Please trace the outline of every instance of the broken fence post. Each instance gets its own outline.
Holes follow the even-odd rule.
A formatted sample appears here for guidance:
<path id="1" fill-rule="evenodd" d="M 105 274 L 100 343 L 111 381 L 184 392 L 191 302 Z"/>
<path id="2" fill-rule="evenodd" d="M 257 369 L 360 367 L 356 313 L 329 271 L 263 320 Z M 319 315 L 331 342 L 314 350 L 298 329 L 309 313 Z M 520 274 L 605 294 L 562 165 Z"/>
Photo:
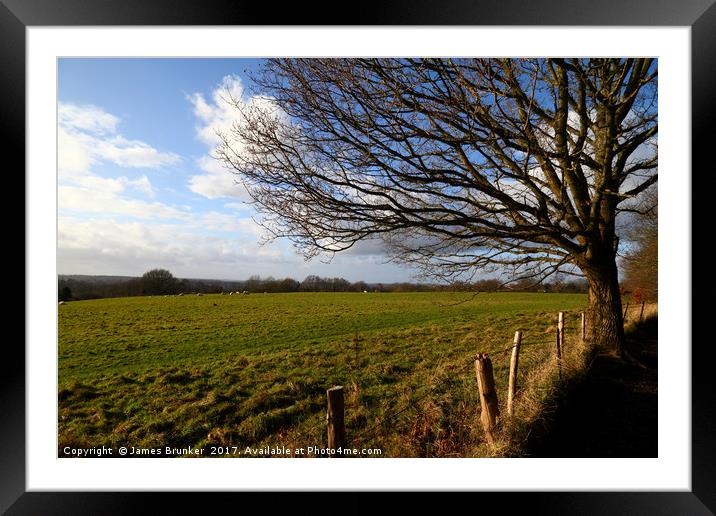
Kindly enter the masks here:
<path id="1" fill-rule="evenodd" d="M 344 414 L 344 391 L 343 386 L 335 386 L 327 390 L 327 398 L 328 402 L 327 409 L 327 420 L 328 448 L 334 450 L 341 449 L 341 453 L 334 456 L 337 457 L 342 457 L 342 451 L 346 445 L 346 438 Z"/>

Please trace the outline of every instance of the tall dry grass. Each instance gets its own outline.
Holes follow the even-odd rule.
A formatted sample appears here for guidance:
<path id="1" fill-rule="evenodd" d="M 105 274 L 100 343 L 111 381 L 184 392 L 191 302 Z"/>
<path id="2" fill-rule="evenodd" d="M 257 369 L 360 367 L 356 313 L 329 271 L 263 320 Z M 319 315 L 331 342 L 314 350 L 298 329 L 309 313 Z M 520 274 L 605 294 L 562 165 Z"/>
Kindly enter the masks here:
<path id="1" fill-rule="evenodd" d="M 593 353 L 593 347 L 582 341 L 580 337 L 566 335 L 560 365 L 555 354 L 548 357 L 538 366 L 529 371 L 521 381 L 522 389 L 517 392 L 512 416 L 507 415 L 506 400 L 501 400 L 501 418 L 494 446 L 490 446 L 485 442 L 481 443 L 476 450 L 475 455 L 485 457 L 515 457 L 524 455 L 530 434 L 556 407 L 563 387 L 586 373 Z"/>
<path id="2" fill-rule="evenodd" d="M 624 319 L 625 329 L 627 331 L 637 324 L 639 323 L 640 315 L 641 315 L 642 320 L 646 320 L 650 318 L 658 316 L 658 303 L 653 302 L 644 304 L 643 315 L 641 312 L 641 304 L 630 304 L 626 307 Z"/>

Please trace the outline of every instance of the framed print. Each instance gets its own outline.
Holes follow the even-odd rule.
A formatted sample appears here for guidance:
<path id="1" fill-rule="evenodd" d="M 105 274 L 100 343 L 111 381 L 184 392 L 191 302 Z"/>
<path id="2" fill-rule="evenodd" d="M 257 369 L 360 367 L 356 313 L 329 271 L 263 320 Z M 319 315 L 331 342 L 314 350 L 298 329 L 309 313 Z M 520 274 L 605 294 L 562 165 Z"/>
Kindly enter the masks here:
<path id="1" fill-rule="evenodd" d="M 341 491 L 361 507 L 374 491 L 469 491 L 481 503 L 521 503 L 540 513 L 712 514 L 715 510 L 713 391 L 707 381 L 708 353 L 691 334 L 700 303 L 693 301 L 692 227 L 702 173 L 714 126 L 716 9 L 710 1 L 690 1 L 676 9 L 658 2 L 592 4 L 587 2 L 459 2 L 361 6 L 349 19 L 325 16 L 331 6 L 291 6 L 275 13 L 255 4 L 174 2 L 102 3 L 3 0 L 0 10 L 4 80 L 2 106 L 8 154 L 26 173 L 25 348 L 6 345 L 1 508 L 9 513 L 102 513 L 108 506 L 129 512 L 154 495 L 185 511 L 199 502 L 184 492 Z"/>

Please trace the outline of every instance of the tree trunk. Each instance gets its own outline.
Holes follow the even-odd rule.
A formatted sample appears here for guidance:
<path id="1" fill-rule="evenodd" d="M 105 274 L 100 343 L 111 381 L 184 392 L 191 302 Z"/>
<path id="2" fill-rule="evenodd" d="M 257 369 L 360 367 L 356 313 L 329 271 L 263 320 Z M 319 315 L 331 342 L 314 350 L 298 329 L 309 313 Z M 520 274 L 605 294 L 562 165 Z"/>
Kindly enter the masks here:
<path id="1" fill-rule="evenodd" d="M 592 266 L 585 271 L 589 287 L 589 302 L 587 326 L 587 339 L 593 344 L 601 348 L 612 351 L 621 356 L 625 339 L 624 332 L 621 299 L 616 263 L 614 259 Z"/>

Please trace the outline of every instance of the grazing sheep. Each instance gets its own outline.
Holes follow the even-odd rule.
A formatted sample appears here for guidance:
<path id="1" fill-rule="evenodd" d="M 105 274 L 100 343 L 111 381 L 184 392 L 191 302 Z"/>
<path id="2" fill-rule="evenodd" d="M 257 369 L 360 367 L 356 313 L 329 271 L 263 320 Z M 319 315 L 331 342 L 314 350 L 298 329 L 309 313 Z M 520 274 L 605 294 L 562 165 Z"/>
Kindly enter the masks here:
<path id="1" fill-rule="evenodd" d="M 61 305 L 65 304 L 65 301 L 59 301 L 58 305 Z"/>
<path id="2" fill-rule="evenodd" d="M 196 294 L 197 298 L 198 296 L 202 296 L 204 294 L 200 293 L 198 293 Z"/>

